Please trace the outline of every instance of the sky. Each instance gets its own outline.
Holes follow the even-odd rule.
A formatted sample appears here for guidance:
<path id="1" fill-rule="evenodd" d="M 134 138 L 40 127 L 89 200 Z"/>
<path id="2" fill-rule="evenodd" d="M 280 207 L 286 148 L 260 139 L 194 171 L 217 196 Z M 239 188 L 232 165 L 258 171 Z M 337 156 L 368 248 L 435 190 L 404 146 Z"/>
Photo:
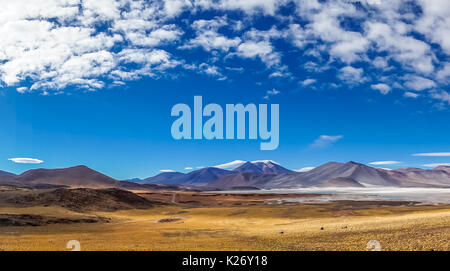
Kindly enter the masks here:
<path id="1" fill-rule="evenodd" d="M 429 168 L 450 162 L 450 88 L 450 2 L 446 0 L 382 1 L 253 0 L 249 1 L 225 0 L 175 0 L 153 1 L 105 0 L 53 0 L 33 1 L 1 1 L 0 22 L 0 137 L 0 170 L 17 173 L 36 168 L 59 168 L 83 164 L 118 179 L 150 176 L 169 170 L 185 172 L 203 167 L 219 165 L 236 160 L 273 160 L 292 170 L 314 167 L 329 161 L 347 162 L 351 160 L 382 168 L 416 167 Z M 230 104 L 280 104 L 280 141 L 277 150 L 261 151 L 257 140 L 174 140 L 169 132 L 174 119 L 170 114 L 173 105 L 183 103 L 193 106 L 194 95 L 203 96 L 203 103 Z"/>

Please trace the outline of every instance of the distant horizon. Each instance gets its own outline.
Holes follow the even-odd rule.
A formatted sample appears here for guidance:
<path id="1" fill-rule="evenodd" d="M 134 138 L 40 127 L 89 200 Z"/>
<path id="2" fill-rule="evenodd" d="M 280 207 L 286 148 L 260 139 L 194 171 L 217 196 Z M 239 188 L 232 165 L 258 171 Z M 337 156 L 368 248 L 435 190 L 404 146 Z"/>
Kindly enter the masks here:
<path id="1" fill-rule="evenodd" d="M 155 176 L 162 173 L 188 173 L 206 168 L 217 168 L 232 171 L 242 165 L 243 163 L 234 166 L 226 167 L 222 167 L 228 164 L 232 164 L 236 162 L 249 162 L 253 163 L 258 162 L 273 162 L 283 167 L 283 164 L 277 162 L 272 160 L 258 160 L 250 161 L 236 160 L 230 162 L 218 165 L 212 166 L 207 166 L 196 168 L 180 170 L 181 171 L 173 170 L 161 170 L 154 174 L 142 177 L 135 176 L 131 176 L 127 178 L 120 179 L 106 173 L 84 164 L 68 165 L 70 166 L 62 167 L 52 168 L 40 166 L 36 166 L 32 168 L 19 172 L 13 172 L 1 169 L 0 170 L 5 172 L 12 173 L 18 175 L 30 170 L 41 169 L 62 169 L 78 167 L 83 166 L 99 172 L 120 181 L 135 179 L 143 179 Z M 360 164 L 371 167 L 377 169 L 389 170 L 393 170 L 405 168 L 417 168 L 425 170 L 432 170 L 440 166 L 449 166 L 450 168 L 450 163 L 445 163 L 418 167 L 402 166 L 388 168 L 371 164 L 371 163 L 361 163 L 357 161 L 349 160 L 351 161 L 334 161 L 332 160 L 313 167 L 305 167 L 297 169 L 293 169 L 286 167 L 285 168 L 291 171 L 296 172 L 306 172 L 311 170 L 319 166 L 329 163 L 339 163 L 344 164 L 353 162 L 354 163 Z M 378 161 L 381 162 L 393 162 L 391 161 Z M 379 162 L 372 162 L 377 163 Z"/>

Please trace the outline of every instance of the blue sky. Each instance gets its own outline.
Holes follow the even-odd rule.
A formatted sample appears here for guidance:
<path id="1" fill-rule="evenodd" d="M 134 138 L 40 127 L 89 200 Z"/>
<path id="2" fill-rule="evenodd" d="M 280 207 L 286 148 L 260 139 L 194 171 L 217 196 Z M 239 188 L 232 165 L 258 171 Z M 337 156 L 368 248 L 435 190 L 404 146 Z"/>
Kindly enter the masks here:
<path id="1" fill-rule="evenodd" d="M 316 166 L 329 161 L 383 162 L 373 166 L 391 168 L 450 163 L 449 89 L 450 73 L 450 25 L 448 1 L 365 1 L 353 3 L 349 1 L 299 1 L 275 0 L 238 2 L 230 0 L 210 1 L 59 1 L 48 0 L 37 3 L 18 1 L 8 3 L 0 13 L 0 32 L 4 38 L 0 43 L 0 122 L 3 128 L 0 133 L 0 169 L 17 173 L 37 167 L 55 168 L 83 164 L 116 178 L 149 177 L 164 169 L 183 171 L 188 167 L 212 166 L 236 160 L 274 160 L 291 169 Z M 280 103 L 280 145 L 275 151 L 259 151 L 259 141 L 242 140 L 178 141 L 172 139 L 170 128 L 174 118 L 170 116 L 171 107 L 177 103 L 193 104 L 193 95 L 203 95 L 203 104 Z M 44 161 L 36 165 L 30 160 L 15 162 L 10 158 L 32 158 Z M 413 156 L 418 153 L 432 153 L 425 156 Z"/>

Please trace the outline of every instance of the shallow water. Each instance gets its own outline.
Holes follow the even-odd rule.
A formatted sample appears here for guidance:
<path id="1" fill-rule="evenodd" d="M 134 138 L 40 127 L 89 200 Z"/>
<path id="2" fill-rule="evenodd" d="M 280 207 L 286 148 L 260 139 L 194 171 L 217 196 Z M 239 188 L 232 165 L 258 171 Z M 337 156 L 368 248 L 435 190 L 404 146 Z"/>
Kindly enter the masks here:
<path id="1" fill-rule="evenodd" d="M 312 198 L 307 198 L 299 196 L 298 198 L 284 198 L 280 195 L 280 199 L 284 202 L 293 202 L 316 203 L 333 201 L 338 200 L 384 200 L 407 201 L 417 201 L 426 204 L 450 204 L 450 188 L 408 188 L 386 187 L 345 188 L 339 187 L 330 187 L 326 188 L 309 188 L 287 189 L 256 190 L 236 191 L 221 191 L 218 193 L 251 193 L 294 194 L 325 194 Z"/>

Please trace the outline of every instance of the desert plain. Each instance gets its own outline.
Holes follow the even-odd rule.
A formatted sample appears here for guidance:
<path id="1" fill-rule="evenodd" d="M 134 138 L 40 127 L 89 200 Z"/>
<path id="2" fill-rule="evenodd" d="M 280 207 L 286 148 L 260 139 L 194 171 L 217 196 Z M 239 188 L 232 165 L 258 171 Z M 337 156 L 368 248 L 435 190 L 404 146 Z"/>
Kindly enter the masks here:
<path id="1" fill-rule="evenodd" d="M 94 195 L 91 189 L 72 190 L 78 193 L 63 196 L 71 202 L 62 202 L 54 190 L 40 192 L 5 188 L 0 191 L 0 249 L 6 251 L 50 250 L 55 251 L 71 250 L 66 247 L 69 240 L 78 240 L 83 251 L 99 250 L 164 251 L 172 250 L 183 251 L 224 250 L 230 251 L 249 250 L 355 250 L 359 251 L 372 250 L 366 246 L 372 239 L 379 243 L 381 250 L 450 250 L 450 206 L 441 204 L 423 204 L 411 201 L 359 200 L 340 200 L 324 202 L 293 202 L 285 199 L 300 198 L 312 199 L 321 195 L 304 194 L 207 193 L 191 191 L 170 191 L 166 190 L 123 192 L 116 189 L 96 190 Z M 104 196 L 101 191 L 106 191 Z"/>

